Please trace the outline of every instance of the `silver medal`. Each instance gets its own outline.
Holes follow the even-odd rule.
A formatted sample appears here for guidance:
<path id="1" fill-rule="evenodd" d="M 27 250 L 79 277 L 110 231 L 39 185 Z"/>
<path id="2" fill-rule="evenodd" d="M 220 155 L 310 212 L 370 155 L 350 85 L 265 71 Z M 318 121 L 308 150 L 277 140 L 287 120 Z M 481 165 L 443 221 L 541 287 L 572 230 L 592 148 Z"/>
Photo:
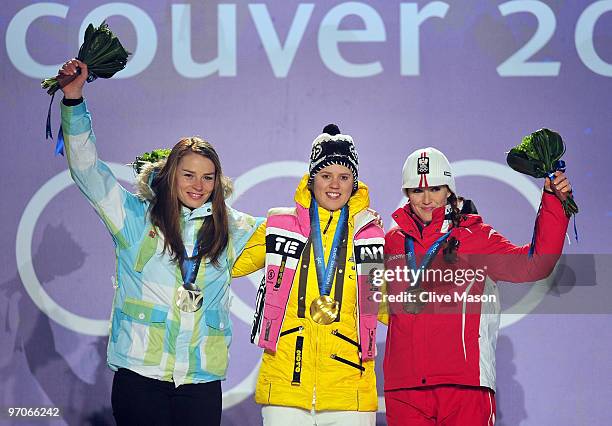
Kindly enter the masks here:
<path id="1" fill-rule="evenodd" d="M 176 303 L 179 309 L 184 312 L 192 313 L 197 311 L 201 308 L 203 301 L 203 297 L 202 292 L 196 285 L 192 284 L 186 284 L 177 289 L 177 294 Z"/>

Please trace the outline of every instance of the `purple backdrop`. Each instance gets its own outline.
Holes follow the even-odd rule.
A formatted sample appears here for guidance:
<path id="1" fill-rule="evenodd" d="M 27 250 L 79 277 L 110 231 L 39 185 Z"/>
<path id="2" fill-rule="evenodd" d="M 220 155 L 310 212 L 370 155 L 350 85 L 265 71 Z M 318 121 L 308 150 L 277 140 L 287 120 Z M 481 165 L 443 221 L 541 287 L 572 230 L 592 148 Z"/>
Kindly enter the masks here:
<path id="1" fill-rule="evenodd" d="M 38 86 L 41 79 L 55 74 L 59 64 L 79 51 L 81 26 L 106 19 L 133 56 L 126 70 L 110 81 L 97 81 L 85 87 L 102 158 L 116 165 L 125 180 L 131 173 L 119 167 L 144 151 L 172 145 L 183 135 L 201 134 L 217 147 L 226 173 L 236 179 L 237 193 L 232 205 L 251 214 L 264 215 L 269 207 L 290 205 L 299 174 L 304 171 L 312 140 L 327 122 L 335 122 L 355 139 L 360 157 L 360 178 L 370 186 L 372 203 L 390 227 L 390 214 L 401 201 L 401 168 L 407 154 L 418 147 L 432 145 L 444 151 L 456 167 L 458 191 L 475 201 L 484 219 L 516 243 L 528 242 L 531 235 L 540 184 L 505 167 L 505 152 L 523 136 L 543 126 L 557 130 L 566 139 L 568 170 L 581 211 L 578 217 L 580 242 L 566 245 L 566 252 L 581 255 L 580 268 L 569 258 L 562 290 L 543 292 L 551 299 L 599 301 L 597 307 L 585 302 L 570 313 L 558 308 L 526 316 L 527 308 L 503 318 L 498 347 L 498 425 L 547 425 L 610 424 L 612 327 L 612 298 L 608 295 L 612 226 L 612 194 L 607 178 L 612 127 L 612 1 L 532 1 L 398 2 L 392 1 L 299 3 L 295 2 L 150 2 L 112 3 L 98 0 L 37 3 L 7 0 L 1 11 L 2 162 L 1 259 L 4 275 L 0 283 L 0 423 L 12 424 L 7 407 L 59 406 L 64 420 L 40 420 L 37 424 L 112 424 L 110 405 L 111 371 L 105 366 L 106 324 L 110 311 L 114 265 L 112 243 L 90 207 L 68 179 L 64 158 L 53 156 L 53 144 L 44 140 L 44 124 L 49 98 Z M 260 413 L 251 396 L 260 350 L 247 342 L 257 277 L 233 281 L 235 334 L 225 391 L 223 425 L 260 424 Z M 524 287 L 519 294 L 509 294 L 508 301 L 536 297 Z M 57 99 L 51 116 L 55 132 L 59 123 Z M 380 362 L 384 345 L 384 328 L 379 336 Z M 507 313 L 517 306 L 506 302 Z"/>

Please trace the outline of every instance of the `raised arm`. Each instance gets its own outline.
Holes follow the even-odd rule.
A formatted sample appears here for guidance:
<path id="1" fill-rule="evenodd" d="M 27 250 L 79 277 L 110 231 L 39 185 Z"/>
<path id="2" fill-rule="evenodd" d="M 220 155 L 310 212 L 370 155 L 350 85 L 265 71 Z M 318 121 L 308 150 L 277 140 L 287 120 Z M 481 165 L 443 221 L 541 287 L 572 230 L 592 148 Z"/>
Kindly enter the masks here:
<path id="1" fill-rule="evenodd" d="M 550 275 L 562 252 L 569 219 L 565 215 L 561 202 L 571 193 L 571 186 L 569 181 L 563 173 L 557 171 L 553 183 L 547 177 L 543 193 L 541 206 L 536 219 L 532 254 L 530 255 L 531 244 L 516 246 L 503 236 L 487 225 L 482 235 L 484 249 L 481 255 L 488 268 L 488 273 L 493 279 L 511 282 L 530 282 L 540 280 Z"/>
<path id="2" fill-rule="evenodd" d="M 74 81 L 62 88 L 64 96 L 61 107 L 62 127 L 66 148 L 66 154 L 71 175 L 73 179 L 81 191 L 87 198 L 108 229 L 117 245 L 127 247 L 141 235 L 146 207 L 144 203 L 120 185 L 108 165 L 98 159 L 94 134 L 92 128 L 91 116 L 83 99 L 83 86 L 86 80 L 88 73 L 87 65 L 79 60 L 73 59 L 64 64 L 59 73 L 67 75 L 73 75 L 81 72 Z"/>

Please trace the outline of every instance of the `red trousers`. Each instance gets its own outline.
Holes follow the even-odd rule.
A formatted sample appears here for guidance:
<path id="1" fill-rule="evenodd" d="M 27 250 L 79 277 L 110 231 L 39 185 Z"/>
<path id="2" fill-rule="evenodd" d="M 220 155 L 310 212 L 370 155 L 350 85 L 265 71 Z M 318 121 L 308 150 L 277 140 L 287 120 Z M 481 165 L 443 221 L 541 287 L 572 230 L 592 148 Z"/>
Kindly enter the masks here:
<path id="1" fill-rule="evenodd" d="M 430 387 L 385 391 L 386 415 L 388 426 L 432 426 L 436 425 L 443 426 L 494 426 L 496 410 L 493 391 L 487 388 L 453 385 L 438 385 Z"/>

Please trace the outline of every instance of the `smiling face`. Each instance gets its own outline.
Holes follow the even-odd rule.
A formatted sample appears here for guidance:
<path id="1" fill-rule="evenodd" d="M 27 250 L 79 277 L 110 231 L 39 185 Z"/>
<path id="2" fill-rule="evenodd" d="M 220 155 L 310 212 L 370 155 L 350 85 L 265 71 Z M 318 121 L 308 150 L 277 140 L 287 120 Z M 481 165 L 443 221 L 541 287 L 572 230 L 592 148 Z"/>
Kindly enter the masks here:
<path id="1" fill-rule="evenodd" d="M 180 159 L 177 167 L 175 180 L 176 192 L 181 203 L 191 209 L 199 208 L 209 199 L 215 185 L 215 176 L 216 170 L 213 162 L 202 155 L 191 152 Z"/>
<path id="2" fill-rule="evenodd" d="M 316 200 L 320 206 L 330 211 L 335 211 L 341 209 L 348 201 L 352 193 L 353 185 L 353 174 L 347 167 L 333 164 L 322 169 L 315 175 L 313 182 L 313 192 Z"/>
<path id="3" fill-rule="evenodd" d="M 406 189 L 406 193 L 410 202 L 410 205 L 414 213 L 425 223 L 431 222 L 433 210 L 436 208 L 446 205 L 447 198 L 452 194 L 446 185 L 440 186 L 432 186 L 425 188 L 410 188 Z"/>

